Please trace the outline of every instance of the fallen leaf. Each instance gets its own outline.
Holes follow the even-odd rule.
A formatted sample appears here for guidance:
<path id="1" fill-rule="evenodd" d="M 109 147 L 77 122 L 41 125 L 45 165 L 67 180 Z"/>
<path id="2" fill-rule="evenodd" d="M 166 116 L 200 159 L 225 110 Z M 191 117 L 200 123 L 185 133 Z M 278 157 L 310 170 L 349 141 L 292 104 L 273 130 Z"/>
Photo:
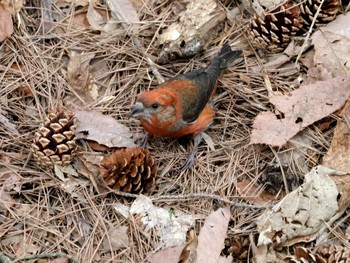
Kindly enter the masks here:
<path id="1" fill-rule="evenodd" d="M 76 135 L 78 139 L 83 139 L 96 141 L 100 144 L 105 145 L 109 147 L 136 147 L 132 138 L 132 134 L 128 128 L 120 123 L 112 117 L 98 112 L 76 111 L 75 115 L 77 119 L 77 124 Z M 86 131 L 88 135 L 84 135 L 84 131 Z"/>
<path id="2" fill-rule="evenodd" d="M 195 233 L 194 229 L 190 229 L 187 234 L 188 234 L 186 242 L 186 245 L 183 250 L 180 257 L 180 262 L 183 263 L 187 263 L 196 262 L 197 258 L 197 251 L 196 251 L 198 244 L 198 238 Z"/>
<path id="3" fill-rule="evenodd" d="M 327 116 L 342 107 L 350 95 L 350 76 L 342 76 L 323 81 L 319 81 L 313 84 L 303 86 L 287 95 L 277 96 L 272 96 L 269 101 L 276 107 L 279 117 L 269 111 L 263 112 L 258 115 L 254 121 L 250 144 L 261 143 L 267 144 L 273 146 L 283 146 L 289 139 L 309 125 Z"/>
<path id="4" fill-rule="evenodd" d="M 7 11 L 1 4 L 0 7 L 0 43 L 8 37 L 12 35 L 14 28 L 13 30 L 13 26 L 12 17 L 10 11 Z"/>
<path id="5" fill-rule="evenodd" d="M 314 65 L 320 64 L 332 73 L 333 77 L 348 74 L 350 67 L 350 31 L 348 27 L 343 27 L 350 24 L 350 13 L 344 15 L 342 14 L 337 16 L 336 19 L 329 23 L 325 26 L 316 31 L 311 37 L 312 43 L 314 46 L 315 53 L 314 54 Z"/>
<path id="6" fill-rule="evenodd" d="M 338 121 L 337 125 L 334 130 L 334 133 L 330 148 L 326 154 L 323 158 L 322 164 L 326 166 L 334 169 L 343 171 L 350 172 L 350 129 L 349 125 L 350 121 L 350 101 L 348 101 L 344 108 L 347 108 L 346 112 L 343 112 L 343 119 Z"/>
<path id="7" fill-rule="evenodd" d="M 130 208 L 130 207 L 127 206 L 120 203 L 118 203 L 113 206 L 113 207 L 116 211 L 118 214 L 122 215 L 125 219 L 129 218 L 130 214 L 129 212 Z"/>
<path id="8" fill-rule="evenodd" d="M 338 207 L 338 200 L 337 202 L 338 191 L 335 183 L 329 176 L 335 174 L 340 175 L 344 173 L 327 168 L 323 166 L 317 166 L 305 176 L 305 182 L 297 189 L 290 193 L 270 210 L 266 210 L 262 216 L 257 220 L 257 228 L 259 233 L 258 246 L 272 244 L 276 245 L 289 246 L 301 241 L 305 242 L 312 241 L 325 222 L 329 220 L 337 213 Z"/>
<path id="9" fill-rule="evenodd" d="M 100 8 L 94 7 L 94 6 L 91 1 L 90 3 L 87 12 L 86 17 L 92 29 L 107 32 L 109 32 L 116 29 L 117 28 L 117 24 L 115 22 L 111 17 L 109 20 L 109 15 L 108 11 L 104 8 Z M 103 59 L 102 61 L 106 63 L 106 60 Z"/>
<path id="10" fill-rule="evenodd" d="M 54 3 L 59 7 L 65 7 L 73 4 L 78 7 L 80 6 L 84 7 L 89 5 L 89 2 L 93 2 L 91 3 L 96 4 L 98 2 L 102 2 L 99 0 L 55 0 Z"/>
<path id="11" fill-rule="evenodd" d="M 98 96 L 98 86 L 94 82 L 93 78 L 90 72 L 90 67 L 89 62 L 94 58 L 95 54 L 87 54 L 79 53 L 72 50 L 69 55 L 70 59 L 67 66 L 67 81 L 70 85 L 83 100 L 88 103 L 97 100 Z"/>
<path id="12" fill-rule="evenodd" d="M 236 184 L 236 188 L 238 193 L 240 197 L 244 199 L 248 202 L 252 204 L 259 205 L 263 205 L 271 202 L 275 200 L 276 200 L 276 195 L 271 194 L 268 192 L 260 188 L 250 181 L 241 181 Z"/>
<path id="13" fill-rule="evenodd" d="M 337 187 L 338 193 L 339 191 L 338 200 L 338 205 L 339 207 L 338 212 L 342 213 L 343 212 L 349 207 L 350 203 L 350 174 L 332 174 L 331 177 L 332 179 L 335 183 Z"/>
<path id="14" fill-rule="evenodd" d="M 15 124 L 11 123 L 9 119 L 4 116 L 1 111 L 1 108 L 0 111 L 0 122 L 3 126 L 16 135 L 19 135 L 19 133 L 17 129 Z"/>
<path id="15" fill-rule="evenodd" d="M 88 202 L 84 195 L 84 191 L 81 191 L 82 188 L 86 187 L 89 183 L 90 182 L 86 180 L 81 178 L 79 179 L 67 178 L 59 185 L 62 190 L 67 193 L 71 195 L 72 198 L 77 200 L 81 203 L 83 204 L 87 204 Z"/>
<path id="16" fill-rule="evenodd" d="M 5 213 L 8 209 L 8 208 L 13 207 L 16 202 L 15 201 L 10 194 L 2 189 L 0 189 L 0 212 L 1 214 Z"/>
<path id="17" fill-rule="evenodd" d="M 107 0 L 107 4 L 112 12 L 114 18 L 119 21 L 125 25 L 125 27 L 136 25 L 140 23 L 139 15 L 138 17 L 137 11 L 133 5 L 129 0 Z"/>
<path id="18" fill-rule="evenodd" d="M 19 12 L 23 6 L 23 0 L 2 0 L 1 3 L 2 6 L 13 15 L 16 16 Z"/>
<path id="19" fill-rule="evenodd" d="M 308 70 L 306 78 L 302 81 L 304 85 L 311 84 L 317 81 L 322 81 L 330 79 L 332 79 L 332 73 L 328 71 L 328 70 L 324 65 L 320 64 L 316 64 L 316 65 L 312 67 Z"/>
<path id="20" fill-rule="evenodd" d="M 92 27 L 92 28 L 96 30 L 100 30 L 102 29 L 102 25 L 104 22 L 104 20 L 102 16 L 95 10 L 93 5 L 91 1 L 88 6 L 87 17 L 89 23 Z"/>
<path id="21" fill-rule="evenodd" d="M 166 209 L 157 207 L 153 205 L 151 199 L 143 195 L 139 195 L 139 196 L 133 203 L 131 207 L 129 212 L 140 217 L 141 223 L 145 229 L 145 231 L 149 231 L 150 229 L 154 229 L 156 233 L 160 238 L 161 242 L 162 242 L 160 246 L 166 248 L 184 244 L 186 240 L 186 236 L 188 229 L 194 226 L 195 219 L 192 215 L 188 215 L 176 210 L 172 212 Z"/>
<path id="22" fill-rule="evenodd" d="M 229 221 L 230 217 L 230 208 L 221 208 L 211 213 L 206 219 L 203 226 L 200 231 L 198 238 L 197 255 L 197 263 L 207 263 L 228 262 L 232 262 L 232 257 L 220 257 L 221 252 L 224 247 L 224 243 L 226 236 Z"/>
<path id="23" fill-rule="evenodd" d="M 178 263 L 182 252 L 186 245 L 187 244 L 182 244 L 184 245 L 179 245 L 174 247 L 170 247 L 159 251 L 150 255 L 148 259 L 149 262 L 152 263 L 164 263 L 166 258 L 166 262 L 169 263 Z"/>
<path id="24" fill-rule="evenodd" d="M 26 240 L 22 240 L 21 242 L 13 246 L 15 248 L 15 252 L 17 257 L 21 257 L 31 255 L 36 254 L 40 251 L 40 247 L 36 245 L 32 244 L 26 242 Z"/>
<path id="25" fill-rule="evenodd" d="M 196 0 L 188 2 L 185 10 L 179 14 L 179 19 L 165 29 L 158 39 L 158 45 L 164 45 L 163 50 L 159 53 L 158 63 L 166 63 L 171 60 L 181 57 L 186 57 L 193 56 L 204 48 L 204 44 L 210 42 L 210 40 L 216 37 L 218 31 L 217 27 L 220 21 L 224 20 L 226 16 L 226 11 L 214 0 Z"/>
<path id="26" fill-rule="evenodd" d="M 128 227 L 126 226 L 120 226 L 116 227 L 110 226 L 107 233 L 103 240 L 102 247 L 103 252 L 105 252 L 113 250 L 117 250 L 123 247 L 125 247 L 129 246 L 130 241 L 129 240 L 128 231 Z"/>
<path id="27" fill-rule="evenodd" d="M 57 258 L 52 260 L 51 259 L 49 263 L 68 263 L 69 261 L 67 257 L 59 257 Z"/>

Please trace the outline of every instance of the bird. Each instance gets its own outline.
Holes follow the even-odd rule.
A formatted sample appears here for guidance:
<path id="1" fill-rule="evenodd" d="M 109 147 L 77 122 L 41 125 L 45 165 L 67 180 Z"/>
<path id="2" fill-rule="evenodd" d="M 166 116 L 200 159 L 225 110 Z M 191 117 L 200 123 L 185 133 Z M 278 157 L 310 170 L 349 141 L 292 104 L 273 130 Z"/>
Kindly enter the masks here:
<path id="1" fill-rule="evenodd" d="M 148 133 L 159 137 L 180 138 L 185 136 L 192 135 L 194 139 L 194 147 L 185 164 L 182 169 L 190 167 L 193 163 L 198 146 L 202 139 L 202 133 L 212 124 L 215 114 L 214 108 L 209 104 L 215 93 L 218 79 L 222 70 L 228 67 L 229 63 L 241 55 L 242 50 L 232 50 L 229 44 L 225 43 L 221 49 L 218 55 L 216 55 L 207 67 L 193 70 L 184 74 L 180 74 L 162 83 L 156 88 L 152 90 L 140 93 L 130 111 L 128 116 L 138 119 L 141 125 Z"/>

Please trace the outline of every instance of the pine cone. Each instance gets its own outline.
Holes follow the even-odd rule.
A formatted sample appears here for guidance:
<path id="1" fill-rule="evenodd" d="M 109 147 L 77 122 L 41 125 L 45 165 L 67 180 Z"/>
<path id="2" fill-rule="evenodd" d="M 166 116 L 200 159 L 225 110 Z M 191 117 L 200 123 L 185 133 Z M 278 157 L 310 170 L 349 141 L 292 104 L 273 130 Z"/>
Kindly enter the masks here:
<path id="1" fill-rule="evenodd" d="M 251 20 L 250 25 L 250 38 L 254 47 L 264 49 L 270 51 L 277 52 L 281 51 L 288 45 L 291 40 L 291 37 L 296 34 L 300 30 L 301 26 L 300 8 L 295 4 L 291 1 L 288 1 L 283 4 L 267 12 L 261 17 L 257 15 Z"/>
<path id="2" fill-rule="evenodd" d="M 74 156 L 77 145 L 76 144 L 75 129 L 76 131 L 76 118 L 74 117 L 74 113 L 67 111 L 60 110 L 56 112 L 49 112 L 43 123 L 35 134 L 34 142 L 32 145 L 32 150 L 35 158 L 38 164 L 43 166 L 52 167 L 55 165 L 65 166 L 69 164 Z"/>
<path id="3" fill-rule="evenodd" d="M 323 0 L 300 0 L 301 21 L 304 25 L 303 27 L 304 31 L 308 31 L 311 24 L 313 20 L 322 1 Z M 318 15 L 316 19 L 316 24 L 322 23 L 326 23 L 330 21 L 334 20 L 341 6 L 342 2 L 341 0 L 325 0 Z"/>
<path id="4" fill-rule="evenodd" d="M 350 263 L 350 252 L 348 248 L 335 245 L 330 246 L 325 246 L 319 247 L 313 252 L 309 249 L 302 247 L 294 247 L 294 255 L 285 257 L 285 262 L 293 262 L 297 263 L 301 262 L 305 262 L 328 263 L 334 263 L 339 262 Z"/>
<path id="5" fill-rule="evenodd" d="M 110 187 L 114 189 L 126 192 L 138 193 L 144 191 L 149 192 L 155 184 L 155 179 L 157 170 L 157 166 L 154 160 L 151 156 L 148 150 L 139 147 L 137 148 L 129 148 L 116 151 L 103 159 L 101 163 L 102 169 L 101 167 L 99 176 L 104 179 L 105 183 Z"/>
<path id="6" fill-rule="evenodd" d="M 333 246 L 326 246 L 328 247 L 323 246 L 316 249 L 316 254 L 321 257 L 327 260 L 326 262 L 331 263 L 342 262 L 346 263 L 350 263 L 350 250 L 346 247 L 335 245 L 331 245 Z"/>

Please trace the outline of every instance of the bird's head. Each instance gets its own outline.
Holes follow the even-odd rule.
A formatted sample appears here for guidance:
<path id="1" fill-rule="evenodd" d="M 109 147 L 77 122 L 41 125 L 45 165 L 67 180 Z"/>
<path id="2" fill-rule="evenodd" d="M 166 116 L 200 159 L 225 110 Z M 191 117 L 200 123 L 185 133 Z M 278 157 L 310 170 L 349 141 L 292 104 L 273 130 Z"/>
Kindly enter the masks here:
<path id="1" fill-rule="evenodd" d="M 137 119 L 143 120 L 147 120 L 149 122 L 154 122 L 154 117 L 161 121 L 162 120 L 169 120 L 170 118 L 175 116 L 176 112 L 175 108 L 176 98 L 173 93 L 165 89 L 157 89 L 146 92 L 141 93 L 138 97 L 136 102 L 129 112 L 129 117 L 133 117 Z"/>

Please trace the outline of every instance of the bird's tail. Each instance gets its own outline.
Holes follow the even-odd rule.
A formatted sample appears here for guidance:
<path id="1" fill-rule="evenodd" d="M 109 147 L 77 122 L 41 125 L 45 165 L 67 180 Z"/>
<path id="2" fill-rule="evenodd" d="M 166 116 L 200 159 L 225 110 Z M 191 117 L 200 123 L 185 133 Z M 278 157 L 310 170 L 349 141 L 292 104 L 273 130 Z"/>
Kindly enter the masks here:
<path id="1" fill-rule="evenodd" d="M 227 68 L 230 63 L 241 55 L 242 51 L 240 49 L 232 51 L 231 47 L 226 43 L 221 49 L 218 56 L 220 59 L 220 69 L 224 69 Z"/>

